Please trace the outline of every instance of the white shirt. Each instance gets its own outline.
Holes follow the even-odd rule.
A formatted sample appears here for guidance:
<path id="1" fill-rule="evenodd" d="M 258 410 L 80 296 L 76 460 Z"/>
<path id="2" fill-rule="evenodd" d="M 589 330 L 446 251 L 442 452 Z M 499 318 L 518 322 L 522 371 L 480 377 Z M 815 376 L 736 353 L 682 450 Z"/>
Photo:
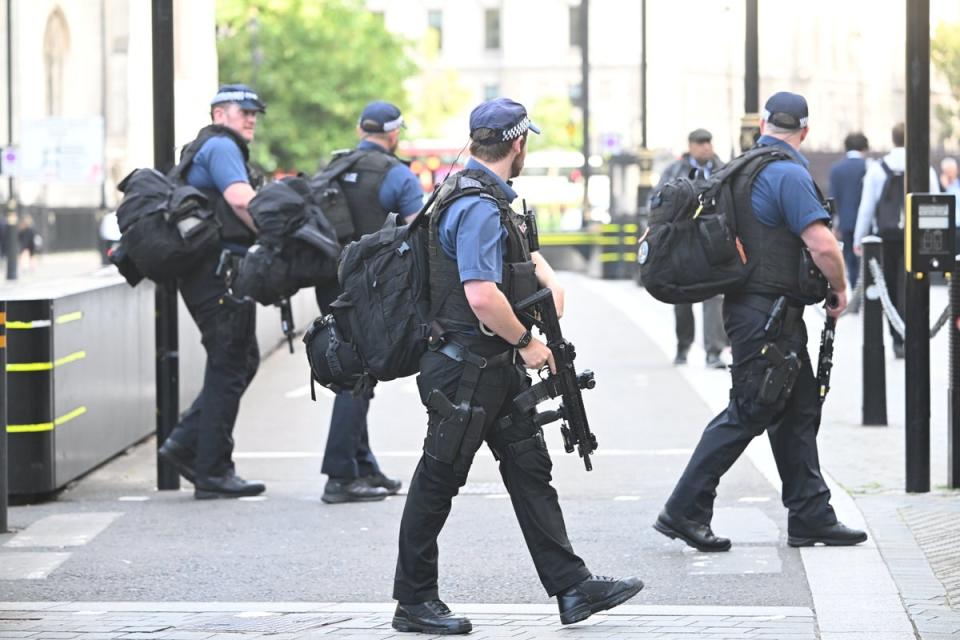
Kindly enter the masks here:
<path id="1" fill-rule="evenodd" d="M 874 221 L 876 206 L 881 197 L 883 188 L 886 181 L 886 174 L 880 162 L 868 160 L 866 172 L 863 181 L 863 187 L 854 236 L 854 247 L 861 247 L 863 237 L 874 233 Z M 899 172 L 905 171 L 906 159 L 905 149 L 901 147 L 895 147 L 882 159 L 892 171 Z M 939 183 L 936 173 L 931 166 L 929 192 L 934 193 L 940 193 Z"/>

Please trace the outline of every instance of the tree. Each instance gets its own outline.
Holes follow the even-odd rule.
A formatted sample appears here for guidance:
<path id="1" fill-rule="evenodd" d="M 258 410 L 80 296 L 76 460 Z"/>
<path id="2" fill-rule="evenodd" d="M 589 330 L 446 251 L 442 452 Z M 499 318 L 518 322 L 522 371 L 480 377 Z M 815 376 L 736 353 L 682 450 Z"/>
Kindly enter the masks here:
<path id="1" fill-rule="evenodd" d="M 935 116 L 943 128 L 943 138 L 951 138 L 960 133 L 960 82 L 960 24 L 942 24 L 937 26 L 934 37 L 931 43 L 931 59 L 936 69 L 946 78 L 954 98 L 953 104 L 938 104 L 935 108 Z"/>
<path id="2" fill-rule="evenodd" d="M 529 111 L 530 118 L 542 129 L 542 135 L 528 135 L 528 143 L 531 151 L 543 149 L 580 151 L 582 148 L 583 132 L 579 109 L 574 109 L 567 97 L 561 96 L 547 96 L 539 99 Z"/>
<path id="3" fill-rule="evenodd" d="M 267 105 L 267 113 L 258 124 L 257 139 L 252 148 L 253 158 L 267 170 L 311 171 L 335 149 L 354 146 L 357 118 L 366 103 L 377 98 L 391 102 L 404 109 L 408 104 L 402 83 L 417 70 L 407 53 L 408 42 L 385 29 L 382 17 L 368 11 L 359 0 L 217 0 L 218 50 L 221 82 L 243 82 L 251 84 Z"/>

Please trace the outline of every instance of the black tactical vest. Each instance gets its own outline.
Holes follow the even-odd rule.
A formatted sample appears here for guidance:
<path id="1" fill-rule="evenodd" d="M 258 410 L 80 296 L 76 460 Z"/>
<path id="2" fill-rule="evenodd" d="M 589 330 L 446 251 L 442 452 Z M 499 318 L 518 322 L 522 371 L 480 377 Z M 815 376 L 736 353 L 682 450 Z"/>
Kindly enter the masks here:
<path id="1" fill-rule="evenodd" d="M 253 244 L 256 239 L 255 235 L 236 215 L 232 208 L 221 193 L 217 191 L 213 196 L 211 202 L 215 216 L 221 227 L 221 237 L 223 241 L 249 246 Z M 200 130 L 196 139 L 187 145 L 188 147 L 196 145 L 197 152 L 206 141 L 213 137 L 224 136 L 229 138 L 236 143 L 243 155 L 248 181 L 255 190 L 261 186 L 264 177 L 249 164 L 249 149 L 247 141 L 232 129 L 223 125 L 211 124 Z M 189 166 L 182 175 L 184 180 L 189 172 Z"/>
<path id="2" fill-rule="evenodd" d="M 400 159 L 384 150 L 374 149 L 354 149 L 348 153 L 336 157 L 327 168 L 332 169 L 340 163 L 350 163 L 350 167 L 339 176 L 338 181 L 347 202 L 356 232 L 353 239 L 358 239 L 362 236 L 380 230 L 389 212 L 384 209 L 380 202 L 379 196 L 382 184 L 388 172 L 395 166 L 403 163 Z"/>
<path id="3" fill-rule="evenodd" d="M 801 293 L 801 278 L 804 263 L 802 253 L 804 246 L 802 239 L 791 231 L 785 224 L 775 227 L 771 227 L 763 223 L 756 217 L 752 203 L 752 192 L 754 183 L 761 170 L 771 163 L 770 156 L 761 156 L 753 160 L 736 175 L 732 187 L 735 206 L 737 231 L 749 264 L 753 265 L 743 289 L 744 293 L 784 295 L 811 305 L 820 300 L 808 299 Z M 786 151 L 779 160 L 795 161 Z"/>
<path id="4" fill-rule="evenodd" d="M 467 169 L 448 178 L 440 188 L 436 205 L 429 218 L 429 252 L 431 316 L 447 330 L 477 331 L 478 321 L 467 300 L 456 261 L 445 254 L 439 241 L 439 230 L 442 217 L 455 200 L 468 195 L 478 195 L 495 203 L 500 213 L 500 221 L 507 234 L 501 282 L 498 287 L 512 304 L 516 304 L 539 289 L 523 225 L 523 218 L 514 212 L 494 177 L 483 170 Z"/>

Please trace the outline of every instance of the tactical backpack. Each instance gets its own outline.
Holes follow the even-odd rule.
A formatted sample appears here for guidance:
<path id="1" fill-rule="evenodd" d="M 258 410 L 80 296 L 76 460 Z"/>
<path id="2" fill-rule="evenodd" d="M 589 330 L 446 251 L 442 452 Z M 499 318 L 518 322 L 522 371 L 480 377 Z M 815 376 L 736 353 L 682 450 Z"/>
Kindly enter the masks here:
<path id="1" fill-rule="evenodd" d="M 750 170 L 750 183 L 769 162 L 790 158 L 784 151 L 769 147 L 757 147 L 741 155 L 707 179 L 680 177 L 668 182 L 651 199 L 649 226 L 639 241 L 638 258 L 641 279 L 648 292 L 658 300 L 671 304 L 700 302 L 720 294 L 735 292 L 745 284 L 752 268 L 737 233 L 737 223 L 733 191 L 733 178 L 746 169 Z"/>
<path id="2" fill-rule="evenodd" d="M 343 243 L 352 240 L 356 231 L 347 199 L 340 184 L 340 180 L 343 175 L 349 172 L 357 158 L 350 158 L 349 152 L 336 153 L 328 167 L 318 173 L 310 179 L 309 184 L 311 190 L 315 195 L 315 199 L 336 231 L 337 239 Z"/>
<path id="3" fill-rule="evenodd" d="M 171 280 L 189 273 L 201 259 L 215 253 L 220 245 L 219 224 L 216 220 L 208 199 L 201 191 L 185 183 L 184 177 L 192 164 L 195 155 L 201 145 L 190 145 L 184 151 L 179 164 L 166 175 L 152 168 L 135 169 L 117 185 L 124 197 L 117 210 L 117 222 L 122 235 L 117 249 L 111 252 L 111 258 L 132 287 L 136 285 L 142 275 L 158 283 Z"/>
<path id="4" fill-rule="evenodd" d="M 885 161 L 881 161 L 880 165 L 886 176 L 879 200 L 876 205 L 875 218 L 878 235 L 885 240 L 903 240 L 904 236 L 903 222 L 904 218 L 904 172 L 892 170 Z"/>
<path id="5" fill-rule="evenodd" d="M 250 202 L 248 208 L 258 228 L 258 240 L 242 259 L 233 284 L 234 294 L 248 296 L 264 305 L 275 304 L 304 287 L 320 285 L 333 281 L 336 276 L 336 259 L 340 252 L 335 230 L 315 202 L 306 180 L 300 175 L 275 181 L 262 188 Z"/>
<path id="6" fill-rule="evenodd" d="M 336 393 L 346 390 L 352 390 L 359 395 L 372 389 L 376 382 L 366 372 L 366 368 L 352 344 L 345 339 L 337 325 L 334 315 L 327 315 L 316 319 L 305 333 L 303 339 L 306 346 L 306 353 L 311 371 L 311 395 L 315 400 L 314 381 Z"/>

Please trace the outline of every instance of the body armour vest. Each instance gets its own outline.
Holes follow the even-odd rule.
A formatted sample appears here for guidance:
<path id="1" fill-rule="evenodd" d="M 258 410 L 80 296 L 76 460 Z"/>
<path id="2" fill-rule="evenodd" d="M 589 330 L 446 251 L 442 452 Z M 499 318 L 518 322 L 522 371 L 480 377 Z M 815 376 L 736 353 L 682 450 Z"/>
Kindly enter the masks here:
<path id="1" fill-rule="evenodd" d="M 381 205 L 379 197 L 381 187 L 388 172 L 402 161 L 388 152 L 374 149 L 355 149 L 347 153 L 337 157 L 331 162 L 329 168 L 333 168 L 338 163 L 348 163 L 352 165 L 342 173 L 338 180 L 348 206 L 355 229 L 354 240 L 358 239 L 363 235 L 376 232 L 381 228 L 389 212 Z"/>
<path id="2" fill-rule="evenodd" d="M 787 152 L 780 154 L 760 156 L 753 160 L 736 175 L 732 184 L 737 231 L 749 264 L 753 265 L 742 289 L 744 293 L 781 295 L 810 304 L 820 301 L 806 297 L 801 292 L 807 288 L 801 286 L 801 277 L 805 275 L 803 254 L 804 242 L 784 224 L 774 227 L 764 224 L 756 217 L 752 202 L 752 192 L 754 183 L 761 170 L 774 161 L 795 161 Z"/>
<path id="3" fill-rule="evenodd" d="M 219 191 L 213 190 L 217 192 L 211 201 L 214 214 L 221 227 L 220 233 L 222 240 L 247 246 L 252 245 L 256 238 L 254 233 L 238 218 L 230 205 Z M 187 146 L 196 145 L 197 152 L 206 141 L 213 137 L 224 136 L 229 138 L 236 143 L 243 155 L 248 181 L 255 190 L 261 186 L 262 176 L 249 163 L 249 148 L 246 140 L 230 128 L 222 125 L 211 124 L 200 130 L 196 139 Z"/>
<path id="4" fill-rule="evenodd" d="M 455 200 L 468 195 L 478 195 L 495 203 L 499 211 L 501 224 L 507 232 L 506 249 L 503 256 L 502 277 L 498 287 L 513 305 L 535 293 L 539 289 L 523 225 L 523 218 L 514 213 L 496 180 L 485 171 L 468 169 L 448 178 L 440 188 L 436 205 L 429 219 L 429 252 L 431 317 L 447 330 L 478 330 L 478 320 L 468 303 L 456 260 L 450 258 L 442 249 L 439 237 L 439 229 L 442 216 Z"/>

